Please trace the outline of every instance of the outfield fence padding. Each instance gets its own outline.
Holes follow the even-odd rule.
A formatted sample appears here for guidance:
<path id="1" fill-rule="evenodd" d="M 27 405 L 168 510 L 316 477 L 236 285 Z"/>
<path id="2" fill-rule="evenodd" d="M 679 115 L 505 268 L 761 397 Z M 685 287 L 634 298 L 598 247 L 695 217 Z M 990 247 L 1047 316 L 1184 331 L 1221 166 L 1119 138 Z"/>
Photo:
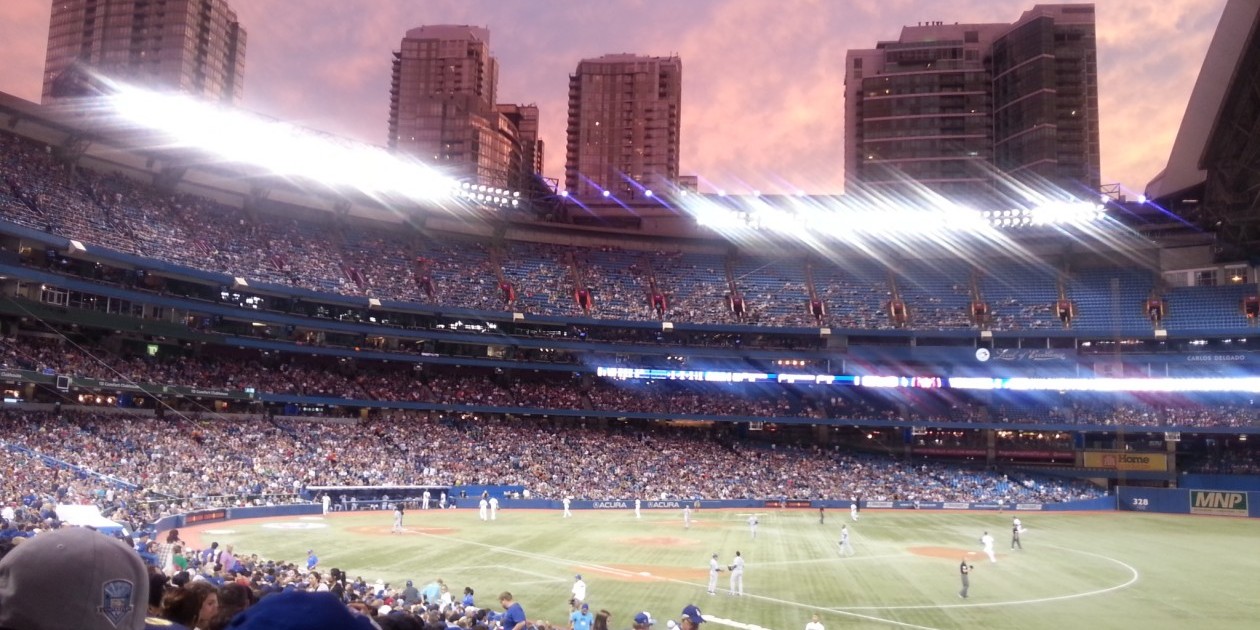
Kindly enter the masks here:
<path id="1" fill-rule="evenodd" d="M 1177 514 L 1213 515 L 1217 516 L 1260 517 L 1260 492 L 1233 490 L 1183 488 L 1168 489 L 1163 488 L 1119 487 L 1118 492 L 1118 510 L 1129 511 Z"/>

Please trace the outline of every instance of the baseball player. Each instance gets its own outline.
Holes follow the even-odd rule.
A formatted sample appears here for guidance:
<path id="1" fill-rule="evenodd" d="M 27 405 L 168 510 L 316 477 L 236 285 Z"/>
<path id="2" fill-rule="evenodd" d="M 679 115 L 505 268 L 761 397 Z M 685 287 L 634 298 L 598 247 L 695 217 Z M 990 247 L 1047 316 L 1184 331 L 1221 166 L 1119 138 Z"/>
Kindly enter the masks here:
<path id="1" fill-rule="evenodd" d="M 994 549 L 994 537 L 985 531 L 979 541 L 983 544 L 983 551 L 989 558 L 991 563 L 996 563 L 996 559 Z"/>
<path id="2" fill-rule="evenodd" d="M 734 596 L 743 596 L 743 584 L 744 562 L 740 552 L 736 550 L 735 556 L 729 568 L 731 573 L 730 578 L 730 593 Z"/>
<path id="3" fill-rule="evenodd" d="M 847 529 L 847 525 L 842 525 L 841 534 L 839 544 L 840 554 L 843 556 L 850 556 L 854 555 L 854 551 L 849 541 L 849 530 Z"/>
<path id="4" fill-rule="evenodd" d="M 1022 544 L 1020 536 L 1023 531 L 1021 520 L 1017 517 L 1014 517 L 1012 523 L 1012 532 L 1011 549 L 1013 550 L 1017 548 L 1022 550 Z"/>
<path id="5" fill-rule="evenodd" d="M 570 497 L 567 496 L 562 499 L 563 511 L 563 518 L 570 518 L 572 515 L 570 508 L 571 501 Z"/>
<path id="6" fill-rule="evenodd" d="M 683 515 L 684 529 L 689 529 L 691 522 L 691 509 L 689 505 L 685 505 L 683 511 Z"/>
<path id="7" fill-rule="evenodd" d="M 497 511 L 499 507 L 499 501 L 497 497 L 491 496 L 489 500 L 490 520 L 497 520 Z"/>
<path id="8" fill-rule="evenodd" d="M 968 598 L 969 584 L 969 574 L 972 569 L 974 569 L 974 566 L 968 564 L 964 556 L 959 566 L 962 588 L 959 593 L 959 598 Z"/>
<path id="9" fill-rule="evenodd" d="M 634 502 L 635 518 L 640 520 L 641 516 L 641 500 L 636 498 Z"/>
<path id="10" fill-rule="evenodd" d="M 488 519 L 489 502 L 484 495 L 479 501 L 479 517 L 481 521 L 487 521 Z"/>
<path id="11" fill-rule="evenodd" d="M 439 497 L 439 507 L 442 509 L 446 509 L 447 505 L 447 492 L 442 492 Z"/>
<path id="12" fill-rule="evenodd" d="M 821 623 L 819 615 L 815 613 L 812 617 L 811 621 L 805 625 L 805 630 L 825 630 L 824 625 Z"/>
<path id="13" fill-rule="evenodd" d="M 403 526 L 402 524 L 404 512 L 401 503 L 396 503 L 394 511 L 393 525 L 391 533 L 403 533 Z"/>
<path id="14" fill-rule="evenodd" d="M 330 495 L 325 493 L 321 496 L 322 510 L 323 514 L 328 515 L 331 510 L 331 503 L 332 501 Z"/>
<path id="15" fill-rule="evenodd" d="M 587 595 L 587 586 L 583 580 L 582 575 L 578 574 L 575 577 L 575 581 L 571 591 L 573 601 L 576 603 L 580 603 L 585 602 Z"/>
<path id="16" fill-rule="evenodd" d="M 431 495 L 429 489 L 424 489 L 422 497 L 422 509 L 426 510 L 430 509 L 430 503 Z"/>
<path id="17" fill-rule="evenodd" d="M 749 516 L 748 520 L 748 524 L 750 528 L 751 537 L 755 540 L 757 536 L 757 532 L 758 520 L 756 514 Z"/>
<path id="18" fill-rule="evenodd" d="M 718 553 L 713 553 L 709 563 L 709 570 L 708 595 L 715 595 L 718 575 L 722 570 L 718 560 Z"/>
<path id="19" fill-rule="evenodd" d="M 850 512 L 851 518 L 854 522 L 858 521 L 859 515 L 858 501 L 856 497 L 852 497 L 851 500 Z"/>

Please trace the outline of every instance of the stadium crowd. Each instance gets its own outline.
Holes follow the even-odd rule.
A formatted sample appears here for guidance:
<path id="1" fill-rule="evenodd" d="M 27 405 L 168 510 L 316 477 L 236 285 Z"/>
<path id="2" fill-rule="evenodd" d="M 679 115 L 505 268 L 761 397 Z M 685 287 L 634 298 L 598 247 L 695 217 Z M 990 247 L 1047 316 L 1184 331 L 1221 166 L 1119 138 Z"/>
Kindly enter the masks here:
<path id="1" fill-rule="evenodd" d="M 149 357 L 121 354 L 99 346 L 81 346 L 55 339 L 24 337 L 16 339 L 0 338 L 0 366 L 114 382 L 184 386 L 193 388 L 370 401 L 412 402 L 525 409 L 579 410 L 768 418 L 850 419 L 932 423 L 1058 424 L 1082 426 L 1185 427 L 1244 427 L 1260 425 L 1260 408 L 1238 400 L 1174 398 L 1142 401 L 1114 394 L 1109 400 L 1057 395 L 1051 400 L 1024 397 L 1009 399 L 994 395 L 984 400 L 952 392 L 910 391 L 888 396 L 883 392 L 815 385 L 795 386 L 606 380 L 576 377 L 571 374 L 513 376 L 475 369 L 413 370 L 394 362 L 284 356 L 204 347 L 200 356 Z"/>
<path id="2" fill-rule="evenodd" d="M 20 456 L 9 460 L 0 491 L 2 503 L 27 507 L 25 522 L 39 515 L 41 502 L 96 503 L 104 513 L 132 522 L 190 508 L 288 500 L 308 486 L 520 485 L 536 498 L 601 498 L 720 499 L 780 497 L 808 500 L 861 494 L 872 499 L 918 498 L 923 500 L 1053 502 L 1098 495 L 1092 487 L 1038 478 L 1030 485 L 943 465 L 909 466 L 891 459 L 857 457 L 800 446 L 764 446 L 736 438 L 724 428 L 716 431 L 644 425 L 587 428 L 584 424 L 478 416 L 435 416 L 422 413 L 384 412 L 377 419 L 355 423 L 284 423 L 257 418 L 250 421 L 202 420 L 195 417 L 143 418 L 127 414 L 5 411 L 0 417 L 0 435 L 6 448 Z"/>
<path id="3" fill-rule="evenodd" d="M 882 281 L 832 268 L 821 274 L 817 291 L 828 313 L 820 318 L 809 314 L 802 259 L 760 261 L 773 271 L 742 276 L 734 283 L 748 307 L 741 316 L 733 312 L 727 300 L 732 288 L 723 274 L 724 257 L 719 254 L 664 252 L 633 254 L 608 248 L 574 248 L 555 245 L 516 243 L 497 248 L 475 240 L 437 242 L 392 226 L 297 209 L 285 217 L 227 206 L 204 198 L 163 192 L 118 175 L 65 166 L 47 146 L 0 132 L 0 218 L 14 223 L 120 252 L 267 283 L 331 293 L 499 311 L 511 310 L 550 315 L 588 315 L 596 318 L 780 326 L 829 326 L 884 329 L 894 327 L 887 315 L 888 290 Z M 915 325 L 927 328 L 971 328 L 963 309 L 946 309 L 928 301 L 918 310 Z M 574 294 L 579 287 L 590 291 L 594 305 L 586 312 L 576 304 Z M 650 305 L 652 286 L 665 298 L 662 309 Z M 1013 328 L 1035 327 L 1016 318 L 1000 322 Z M 1028 302 L 1053 302 L 1053 295 L 1027 295 Z M 515 302 L 508 304 L 502 282 L 510 283 Z"/>
<path id="4" fill-rule="evenodd" d="M 232 545 L 185 541 L 179 530 L 170 530 L 153 539 L 149 533 L 109 535 L 78 527 L 54 526 L 32 537 L 0 541 L 0 572 L 6 584 L 0 592 L 0 623 L 6 628 L 72 628 L 98 630 L 156 628 L 274 630 L 293 627 L 308 630 L 437 630 L 449 628 L 468 630 L 571 630 L 569 621 L 581 613 L 588 629 L 607 630 L 613 614 L 576 598 L 569 601 L 569 614 L 559 623 L 526 616 L 525 606 L 506 590 L 495 596 L 479 595 L 473 587 L 448 584 L 440 576 L 425 582 L 409 579 L 396 583 L 350 576 L 337 567 L 325 568 L 312 550 L 304 561 L 278 561 L 235 550 Z M 696 629 L 703 620 L 698 607 L 687 605 L 673 628 Z M 655 623 L 648 612 L 628 612 L 637 629 L 645 630 Z M 51 574 L 84 573 L 84 578 L 58 582 L 50 593 Z M 109 586 L 105 606 L 101 606 L 101 584 Z M 55 595 L 57 606 L 45 605 Z"/>

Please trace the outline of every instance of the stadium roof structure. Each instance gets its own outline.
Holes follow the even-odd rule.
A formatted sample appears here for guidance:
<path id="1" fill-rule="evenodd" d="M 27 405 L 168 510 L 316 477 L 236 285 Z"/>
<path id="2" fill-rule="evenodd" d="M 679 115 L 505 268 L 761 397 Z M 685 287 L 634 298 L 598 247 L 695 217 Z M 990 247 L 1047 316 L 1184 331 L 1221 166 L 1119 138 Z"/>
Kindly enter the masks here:
<path id="1" fill-rule="evenodd" d="M 1218 233 L 1222 240 L 1242 248 L 1244 254 L 1260 254 L 1260 4 L 1252 0 L 1228 0 L 1193 90 L 1166 166 L 1146 187 L 1146 197 L 1157 205 Z"/>

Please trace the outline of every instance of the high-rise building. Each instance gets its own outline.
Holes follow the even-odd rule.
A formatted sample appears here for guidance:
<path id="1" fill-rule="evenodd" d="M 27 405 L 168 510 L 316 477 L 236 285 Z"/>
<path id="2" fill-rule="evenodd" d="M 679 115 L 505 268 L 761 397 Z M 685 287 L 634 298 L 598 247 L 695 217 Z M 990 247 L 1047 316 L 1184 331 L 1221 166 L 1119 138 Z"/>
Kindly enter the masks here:
<path id="1" fill-rule="evenodd" d="M 460 25 L 430 25 L 409 30 L 394 55 L 390 107 L 388 144 L 392 149 L 414 155 L 426 162 L 448 170 L 455 176 L 498 187 L 511 187 L 518 184 L 525 169 L 533 166 L 523 158 L 519 126 L 496 108 L 498 62 L 489 51 L 489 30 L 483 27 Z M 537 139 L 537 107 L 527 121 Z"/>
<path id="2" fill-rule="evenodd" d="M 846 59 L 845 150 L 845 178 L 848 189 L 900 193 L 920 186 L 955 199 L 995 202 L 1010 193 L 1000 182 L 1010 179 L 1042 190 L 1051 184 L 1082 198 L 1096 194 L 1100 184 L 1100 162 L 1094 5 L 1036 5 L 1013 24 L 949 24 L 933 21 L 903 28 L 898 41 L 879 42 L 874 49 L 849 51 Z"/>
<path id="3" fill-rule="evenodd" d="M 677 183 L 679 172 L 681 101 L 681 60 L 677 57 L 646 57 L 627 54 L 615 54 L 580 61 L 576 74 L 570 75 L 565 177 L 566 191 L 579 198 L 599 198 L 606 191 L 620 199 L 629 200 L 642 196 L 647 190 L 666 191 Z"/>
<path id="4" fill-rule="evenodd" d="M 537 105 L 497 104 L 496 111 L 505 117 L 516 128 L 516 135 L 520 148 L 520 167 L 519 171 L 523 178 L 542 172 L 544 161 L 544 143 L 540 136 L 539 121 L 539 109 Z M 524 182 L 511 185 L 512 188 L 525 188 Z"/>
<path id="5" fill-rule="evenodd" d="M 44 103 L 76 93 L 59 89 L 66 85 L 65 74 L 77 63 L 111 78 L 155 89 L 171 89 L 229 104 L 239 104 L 243 94 L 246 34 L 235 13 L 225 0 L 55 0 L 52 5 L 43 90 Z"/>

